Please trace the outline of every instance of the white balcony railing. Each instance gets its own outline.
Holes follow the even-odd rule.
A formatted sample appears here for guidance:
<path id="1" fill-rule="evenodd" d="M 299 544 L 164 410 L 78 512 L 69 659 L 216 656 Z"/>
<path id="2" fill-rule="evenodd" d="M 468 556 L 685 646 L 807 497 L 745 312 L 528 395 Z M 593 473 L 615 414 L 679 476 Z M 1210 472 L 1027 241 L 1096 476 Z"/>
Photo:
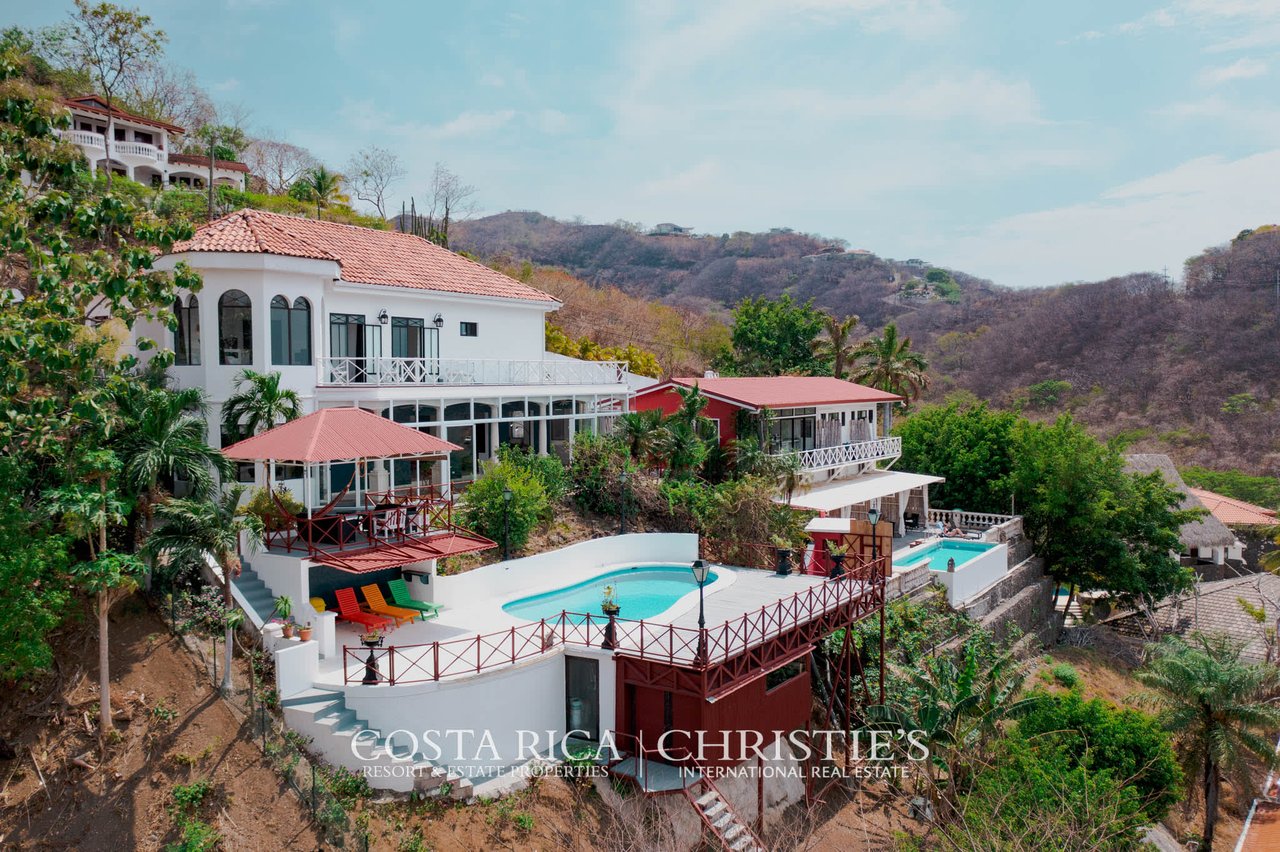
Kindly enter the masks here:
<path id="1" fill-rule="evenodd" d="M 105 137 L 101 134 L 80 130 L 63 130 L 58 132 L 59 137 L 64 141 L 83 147 L 105 150 Z"/>
<path id="2" fill-rule="evenodd" d="M 777 455 L 798 457 L 800 471 L 814 471 L 835 468 L 847 465 L 896 458 L 900 456 L 902 451 L 902 439 L 898 437 L 888 437 L 787 453 L 781 453 Z"/>
<path id="3" fill-rule="evenodd" d="M 949 521 L 953 522 L 963 529 L 981 531 L 1013 521 L 1015 516 L 999 514 L 973 512 L 955 509 L 944 509 L 930 508 L 927 513 L 927 521 L 931 524 L 943 524 Z"/>
<path id="4" fill-rule="evenodd" d="M 160 159 L 159 149 L 152 145 L 140 142 L 116 141 L 112 145 L 112 155 L 117 158 L 123 156 L 155 161 Z"/>
<path id="5" fill-rule="evenodd" d="M 318 383 L 322 385 L 426 385 L 433 384 L 456 385 L 556 385 L 577 384 L 590 385 L 619 384 L 624 382 L 628 370 L 624 362 L 591 362 L 567 360 L 516 360 L 417 358 L 366 358 L 329 357 L 319 359 Z"/>

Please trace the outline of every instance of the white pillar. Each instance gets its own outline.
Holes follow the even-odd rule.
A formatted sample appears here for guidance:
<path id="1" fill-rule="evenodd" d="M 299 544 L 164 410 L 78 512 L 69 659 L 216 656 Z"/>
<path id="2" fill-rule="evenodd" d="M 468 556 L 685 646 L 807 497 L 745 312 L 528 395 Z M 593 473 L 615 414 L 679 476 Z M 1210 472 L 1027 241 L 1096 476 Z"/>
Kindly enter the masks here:
<path id="1" fill-rule="evenodd" d="M 337 614 L 329 611 L 317 614 L 313 627 L 313 641 L 318 643 L 320 657 L 328 659 L 336 657 L 336 622 Z"/>

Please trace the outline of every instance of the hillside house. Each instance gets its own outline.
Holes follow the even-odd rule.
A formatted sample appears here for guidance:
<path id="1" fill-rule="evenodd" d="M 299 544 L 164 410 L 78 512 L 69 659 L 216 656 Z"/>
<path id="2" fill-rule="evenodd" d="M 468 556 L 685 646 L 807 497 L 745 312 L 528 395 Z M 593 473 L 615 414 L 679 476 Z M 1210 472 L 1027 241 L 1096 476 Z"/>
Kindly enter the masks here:
<path id="1" fill-rule="evenodd" d="M 694 229 L 691 227 L 681 226 L 674 223 L 666 222 L 656 224 L 649 232 L 649 236 L 689 236 L 693 235 Z"/>
<path id="2" fill-rule="evenodd" d="M 1157 471 L 1172 488 L 1182 494 L 1180 506 L 1183 510 L 1196 509 L 1206 511 L 1204 516 L 1183 525 L 1180 531 L 1183 563 L 1202 571 L 1209 566 L 1216 566 L 1218 571 L 1209 570 L 1215 580 L 1221 573 L 1221 568 L 1229 563 L 1238 568 L 1243 559 L 1243 546 L 1232 532 L 1216 517 L 1208 512 L 1182 479 L 1169 456 L 1162 454 L 1132 454 L 1126 456 L 1126 468 L 1129 472 L 1147 474 Z"/>
<path id="3" fill-rule="evenodd" d="M 190 189 L 206 189 L 210 175 L 210 157 L 177 152 L 178 142 L 185 129 L 173 124 L 144 117 L 114 106 L 109 109 L 104 99 L 95 94 L 62 101 L 71 113 L 72 128 L 58 132 L 61 138 L 76 145 L 84 154 L 92 170 L 100 172 L 110 169 L 116 174 L 155 188 L 180 187 Z M 215 159 L 212 172 L 213 185 L 245 190 L 249 169 L 244 163 Z"/>

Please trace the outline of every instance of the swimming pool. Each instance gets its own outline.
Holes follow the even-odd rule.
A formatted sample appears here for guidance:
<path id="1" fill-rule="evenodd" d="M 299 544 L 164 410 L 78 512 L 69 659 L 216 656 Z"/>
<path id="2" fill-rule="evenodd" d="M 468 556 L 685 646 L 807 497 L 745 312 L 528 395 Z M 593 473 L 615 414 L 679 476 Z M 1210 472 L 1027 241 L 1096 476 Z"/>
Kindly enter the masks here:
<path id="1" fill-rule="evenodd" d="M 616 600 L 621 609 L 619 617 L 636 620 L 650 618 L 670 609 L 680 598 L 698 589 L 688 565 L 647 565 L 615 570 L 566 587 L 520 598 L 506 603 L 502 608 L 507 614 L 532 621 L 557 617 L 563 611 L 601 615 L 600 607 L 605 586 L 613 585 Z M 706 585 L 709 589 L 719 579 L 715 571 L 710 571 Z"/>
<path id="2" fill-rule="evenodd" d="M 901 559 L 895 559 L 896 566 L 909 568 L 918 566 L 927 560 L 930 570 L 946 572 L 949 559 L 954 559 L 957 569 L 997 545 L 993 543 L 944 539 L 916 549 Z"/>

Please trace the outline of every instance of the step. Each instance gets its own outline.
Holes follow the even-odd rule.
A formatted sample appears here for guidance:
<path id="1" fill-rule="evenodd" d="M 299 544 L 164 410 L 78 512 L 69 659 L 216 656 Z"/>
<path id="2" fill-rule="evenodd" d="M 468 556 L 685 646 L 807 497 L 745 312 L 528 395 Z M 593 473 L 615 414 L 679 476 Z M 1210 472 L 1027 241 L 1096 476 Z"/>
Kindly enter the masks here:
<path id="1" fill-rule="evenodd" d="M 732 813 L 725 813 L 712 822 L 713 827 L 719 832 L 723 833 L 726 828 L 731 824 L 737 821 Z"/>
<path id="2" fill-rule="evenodd" d="M 719 798 L 719 793 L 714 790 L 705 794 L 696 801 L 697 806 L 702 809 L 703 809 L 714 800 Z"/>
<path id="3" fill-rule="evenodd" d="M 745 827 L 740 823 L 736 822 L 723 833 L 724 841 L 731 842 L 740 834 L 746 831 Z"/>
<path id="4" fill-rule="evenodd" d="M 731 852 L 741 852 L 748 849 L 754 850 L 759 848 L 750 836 L 746 836 L 733 843 L 730 847 Z"/>
<path id="5" fill-rule="evenodd" d="M 307 705 L 312 705 L 335 701 L 337 698 L 333 692 L 310 688 L 281 699 L 279 704 L 283 707 L 297 707 Z"/>
<path id="6" fill-rule="evenodd" d="M 704 816 L 710 819 L 714 819 L 723 811 L 727 810 L 728 806 L 723 800 L 718 800 L 709 807 L 704 809 L 703 812 Z"/>

